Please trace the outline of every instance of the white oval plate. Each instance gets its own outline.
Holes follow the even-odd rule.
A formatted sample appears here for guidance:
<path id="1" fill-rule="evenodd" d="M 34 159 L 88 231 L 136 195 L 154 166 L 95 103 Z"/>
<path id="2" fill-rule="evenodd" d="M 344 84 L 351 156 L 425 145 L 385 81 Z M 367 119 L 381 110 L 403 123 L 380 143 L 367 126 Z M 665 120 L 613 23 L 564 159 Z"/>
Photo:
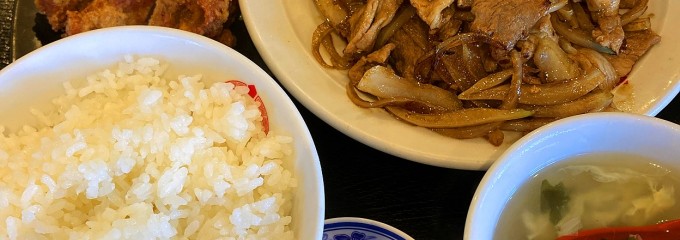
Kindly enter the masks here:
<path id="1" fill-rule="evenodd" d="M 423 128 L 412 126 L 397 120 L 381 109 L 362 109 L 350 102 L 345 93 L 345 88 L 348 78 L 345 71 L 326 69 L 319 65 L 313 57 L 311 51 L 311 40 L 313 31 L 323 20 L 312 0 L 279 1 L 266 1 L 240 0 L 240 7 L 250 34 L 260 54 L 285 88 L 300 102 L 323 120 L 338 130 L 355 139 L 374 148 L 399 157 L 426 164 L 457 169 L 487 169 L 494 160 L 520 136 L 514 133 L 506 135 L 505 143 L 499 147 L 495 147 L 481 139 L 460 140 L 444 137 Z M 676 56 L 680 53 L 680 32 L 674 31 L 673 24 L 680 22 L 680 14 L 667 14 L 680 10 L 680 1 L 667 1 L 650 1 L 648 12 L 654 13 L 652 24 L 654 30 L 662 36 L 662 40 L 638 63 L 628 79 L 633 89 L 632 97 L 626 104 L 628 111 L 645 115 L 654 116 L 666 106 L 680 90 L 680 57 Z"/>

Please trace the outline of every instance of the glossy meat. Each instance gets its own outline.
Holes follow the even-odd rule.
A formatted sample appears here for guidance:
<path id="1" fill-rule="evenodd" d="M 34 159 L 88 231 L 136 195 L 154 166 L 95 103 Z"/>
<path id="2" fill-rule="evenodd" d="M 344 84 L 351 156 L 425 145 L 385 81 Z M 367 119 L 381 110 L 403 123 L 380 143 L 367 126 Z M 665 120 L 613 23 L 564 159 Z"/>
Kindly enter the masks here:
<path id="1" fill-rule="evenodd" d="M 401 4 L 403 0 L 369 0 L 362 9 L 351 16 L 350 21 L 351 30 L 348 44 L 344 51 L 345 54 L 351 54 L 349 55 L 371 51 L 376 40 L 377 36 L 381 29 L 385 27 L 393 18 L 397 10 Z"/>
<path id="2" fill-rule="evenodd" d="M 414 71 L 418 60 L 428 51 L 433 47 L 426 37 L 428 32 L 427 25 L 421 21 L 411 21 L 396 32 L 390 40 L 390 42 L 395 44 L 396 47 L 392 54 L 393 64 L 398 73 L 405 78 L 414 79 L 415 75 Z"/>
<path id="3" fill-rule="evenodd" d="M 621 23 L 621 19 L 619 15 L 619 0 L 587 0 L 587 5 L 589 10 L 598 16 L 597 20 L 599 27 L 592 32 L 594 39 L 600 44 L 611 49 L 615 52 L 618 52 L 623 42 L 625 35 Z"/>
<path id="4" fill-rule="evenodd" d="M 472 30 L 486 35 L 492 39 L 494 45 L 501 48 L 508 50 L 514 47 L 517 41 L 523 38 L 527 35 L 529 29 L 536 24 L 539 19 L 546 15 L 551 4 L 551 0 L 509 0 L 505 1 L 489 0 L 475 0 L 471 10 L 476 19 L 472 22 Z"/>
<path id="5" fill-rule="evenodd" d="M 446 8 L 450 6 L 455 0 L 410 0 L 411 5 L 416 9 L 418 14 L 430 27 L 430 29 L 435 29 L 439 28 L 442 23 L 442 11 Z"/>
<path id="6" fill-rule="evenodd" d="M 619 77 L 624 77 L 631 71 L 635 63 L 654 45 L 660 42 L 661 38 L 659 35 L 650 30 L 644 30 L 646 31 L 628 32 L 627 34 L 625 43 L 622 47 L 620 53 L 617 55 L 604 55 L 611 63 Z"/>

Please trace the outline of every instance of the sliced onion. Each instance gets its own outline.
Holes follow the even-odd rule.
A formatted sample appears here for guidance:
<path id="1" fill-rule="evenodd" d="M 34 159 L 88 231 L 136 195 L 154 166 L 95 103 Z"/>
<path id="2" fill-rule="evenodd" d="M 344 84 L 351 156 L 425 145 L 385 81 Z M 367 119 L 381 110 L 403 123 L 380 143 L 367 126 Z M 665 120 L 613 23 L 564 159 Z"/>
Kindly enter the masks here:
<path id="1" fill-rule="evenodd" d="M 573 47 L 572 43 L 562 38 L 561 37 L 558 41 L 559 46 L 568 54 L 573 54 L 577 52 L 577 49 Z"/>
<path id="2" fill-rule="evenodd" d="M 540 37 L 537 44 L 533 59 L 534 63 L 545 77 L 546 82 L 557 82 L 575 78 L 579 76 L 581 72 L 578 65 L 568 57 L 568 56 L 557 43 L 548 37 Z"/>
<path id="3" fill-rule="evenodd" d="M 592 64 L 603 73 L 605 77 L 605 81 L 600 84 L 600 89 L 607 91 L 611 90 L 618 83 L 619 79 L 615 69 L 609 61 L 603 56 L 601 54 L 590 49 L 581 49 L 577 52 L 587 58 L 590 62 Z"/>
<path id="4" fill-rule="evenodd" d="M 312 53 L 317 62 L 323 66 L 328 68 L 341 69 L 348 69 L 352 66 L 352 61 L 348 57 L 340 55 L 335 48 L 332 38 L 332 34 L 335 30 L 330 24 L 330 23 L 326 21 L 318 26 L 315 30 L 313 34 L 312 41 Z M 320 52 L 322 46 L 326 51 L 329 55 L 330 59 L 330 64 L 323 59 Z"/>
<path id="5" fill-rule="evenodd" d="M 520 103 L 529 104 L 546 105 L 562 103 L 574 100 L 586 94 L 601 84 L 606 79 L 600 70 L 595 69 L 585 75 L 564 83 L 546 84 L 537 85 L 538 89 L 532 89 L 534 86 L 523 85 L 520 96 Z"/>
<path id="6" fill-rule="evenodd" d="M 441 69 L 445 70 L 445 68 L 441 62 L 442 55 L 455 48 L 464 44 L 468 44 L 480 42 L 488 43 L 490 41 L 488 37 L 482 34 L 476 33 L 463 33 L 447 39 L 436 46 L 434 50 L 423 55 L 416 63 L 415 73 L 419 81 L 427 82 L 431 77 L 435 70 Z M 450 77 L 449 74 L 440 74 L 442 78 Z"/>
<path id="7" fill-rule="evenodd" d="M 346 89 L 346 92 L 350 100 L 356 105 L 363 108 L 380 108 L 390 106 L 400 106 L 408 104 L 413 102 L 413 99 L 402 98 L 380 99 L 373 101 L 368 101 L 361 98 L 357 92 L 354 86 L 349 83 Z"/>
<path id="8" fill-rule="evenodd" d="M 491 132 L 500 128 L 501 123 L 489 123 L 485 124 L 467 127 L 451 128 L 435 128 L 431 130 L 442 135 L 459 139 L 468 139 L 480 137 L 483 137 L 487 135 Z"/>
<path id="9" fill-rule="evenodd" d="M 509 84 L 504 84 L 481 91 L 464 95 L 458 95 L 459 99 L 464 100 L 503 100 L 507 94 L 509 90 Z"/>
<path id="10" fill-rule="evenodd" d="M 643 18 L 638 18 L 627 24 L 623 26 L 623 30 L 628 32 L 633 31 L 639 31 L 646 30 L 651 28 L 651 24 L 650 19 L 649 17 L 645 17 Z"/>
<path id="11" fill-rule="evenodd" d="M 566 82 L 543 84 L 537 84 L 533 85 L 525 84 L 521 86 L 520 90 L 519 103 L 537 105 L 548 105 L 564 103 L 577 99 L 598 87 L 605 79 L 604 74 L 599 70 L 594 68 L 586 74 L 577 78 Z M 508 92 L 510 87 L 509 85 L 502 85 L 477 93 L 464 97 L 458 97 L 463 100 L 503 100 Z"/>
<path id="12" fill-rule="evenodd" d="M 568 1 L 566 5 L 557 11 L 557 14 L 568 23 L 573 28 L 577 28 L 579 25 L 577 18 L 576 19 L 574 11 L 572 7 L 572 6 Z"/>
<path id="13" fill-rule="evenodd" d="M 335 4 L 335 0 L 314 0 L 317 8 L 326 19 L 333 27 L 338 26 L 342 22 L 346 20 L 350 16 L 340 5 Z"/>
<path id="14" fill-rule="evenodd" d="M 638 0 L 635 6 L 621 16 L 621 25 L 624 26 L 639 18 L 647 10 L 648 6 L 648 1 L 650 0 Z"/>
<path id="15" fill-rule="evenodd" d="M 480 125 L 468 127 L 453 128 L 437 129 L 431 129 L 435 132 L 445 136 L 460 139 L 468 139 L 480 137 L 485 137 L 491 144 L 495 146 L 499 146 L 503 143 L 504 137 L 504 133 L 498 129 L 502 123 L 489 123 Z"/>
<path id="16" fill-rule="evenodd" d="M 348 72 L 348 76 L 352 86 L 355 87 L 364 75 L 366 71 L 373 67 L 377 65 L 385 65 L 391 53 L 396 47 L 396 44 L 390 43 L 385 45 L 381 48 L 367 55 L 362 57 L 353 65 L 351 67 Z"/>
<path id="17" fill-rule="evenodd" d="M 547 13 L 551 13 L 557 11 L 561 9 L 569 3 L 568 0 L 558 0 L 554 2 L 548 7 Z"/>
<path id="18" fill-rule="evenodd" d="M 430 128 L 443 128 L 466 127 L 483 124 L 523 118 L 531 116 L 533 112 L 520 109 L 507 110 L 484 108 L 471 108 L 450 112 L 434 114 L 422 114 L 410 112 L 401 108 L 387 107 L 388 111 L 406 122 L 419 126 Z"/>
<path id="19" fill-rule="evenodd" d="M 610 104 L 614 96 L 609 91 L 597 91 L 588 94 L 576 100 L 562 104 L 543 106 L 522 106 L 526 109 L 535 111 L 534 117 L 552 117 L 561 118 L 590 112 L 594 110 L 598 110 L 602 109 Z"/>
<path id="20" fill-rule="evenodd" d="M 412 101 L 426 104 L 430 106 L 435 106 L 450 111 L 458 110 L 462 108 L 462 104 L 453 93 L 429 84 L 422 84 L 402 78 L 396 75 L 392 69 L 382 66 L 376 66 L 366 71 L 364 75 L 358 83 L 356 87 L 363 92 L 369 93 L 382 99 L 392 99 L 396 98 L 405 99 L 409 99 Z"/>
<path id="21" fill-rule="evenodd" d="M 478 92 L 497 86 L 503 83 L 513 75 L 513 69 L 507 69 L 502 71 L 491 74 L 486 77 L 479 80 L 472 86 L 463 92 L 459 94 L 459 97 L 465 97 Z"/>
<path id="22" fill-rule="evenodd" d="M 407 23 L 412 19 L 412 17 L 416 15 L 416 10 L 412 6 L 407 4 L 398 12 L 391 22 L 382 29 L 378 34 L 374 48 L 377 49 L 383 46 L 394 34 L 394 33 L 400 29 Z"/>
<path id="23" fill-rule="evenodd" d="M 559 21 L 554 15 L 551 19 L 552 24 L 556 32 L 561 36 L 565 38 L 571 42 L 577 45 L 588 48 L 604 53 L 612 55 L 616 53 L 613 50 L 601 45 L 594 40 L 591 34 L 580 29 L 573 29 L 569 28 L 566 24 Z"/>
<path id="24" fill-rule="evenodd" d="M 323 58 L 320 53 L 320 50 L 323 39 L 331 37 L 330 35 L 334 30 L 328 21 L 324 21 L 323 23 L 318 26 L 315 30 L 313 34 L 312 41 L 312 53 L 317 62 L 323 66 L 329 68 L 334 68 L 333 64 L 328 64 Z"/>
<path id="25" fill-rule="evenodd" d="M 335 46 L 333 42 L 331 34 L 328 35 L 328 36 L 322 39 L 322 44 L 324 48 L 329 53 L 331 62 L 332 62 L 333 66 L 333 68 L 337 69 L 341 69 L 343 70 L 348 69 L 352 66 L 352 62 L 350 58 L 346 57 L 348 55 L 342 56 L 336 51 Z"/>
<path id="26" fill-rule="evenodd" d="M 580 28 L 586 31 L 592 31 L 595 27 L 591 20 L 589 15 L 585 10 L 581 4 L 577 2 L 572 2 L 571 5 Z"/>
<path id="27" fill-rule="evenodd" d="M 435 53 L 439 53 L 443 54 L 458 46 L 465 44 L 470 44 L 480 42 L 488 43 L 490 40 L 488 36 L 478 33 L 462 33 L 464 34 L 459 34 L 444 41 L 437 45 L 436 50 L 435 48 Z"/>
<path id="28" fill-rule="evenodd" d="M 522 80 L 524 76 L 523 65 L 524 67 L 524 60 L 517 51 L 513 50 L 511 53 L 511 61 L 513 65 L 513 74 L 508 92 L 499 109 L 512 109 L 517 107 L 518 102 L 520 94 L 522 84 Z"/>
<path id="29" fill-rule="evenodd" d="M 526 118 L 514 120 L 506 121 L 502 123 L 500 129 L 502 130 L 520 132 L 529 132 L 541 127 L 558 119 L 559 118 L 540 118 L 532 117 L 530 118 Z"/>

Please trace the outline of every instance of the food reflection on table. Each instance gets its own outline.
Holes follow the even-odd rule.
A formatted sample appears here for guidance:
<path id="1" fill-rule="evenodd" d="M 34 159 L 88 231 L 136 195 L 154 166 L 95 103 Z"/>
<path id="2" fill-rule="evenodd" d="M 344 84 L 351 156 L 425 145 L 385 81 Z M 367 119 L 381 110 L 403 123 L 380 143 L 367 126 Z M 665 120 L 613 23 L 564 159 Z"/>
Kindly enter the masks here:
<path id="1" fill-rule="evenodd" d="M 64 37 L 92 30 L 109 27 L 129 25 L 150 25 L 176 28 L 200 34 L 217 40 L 229 46 L 235 46 L 236 40 L 229 27 L 238 14 L 238 2 L 234 0 L 140 0 L 120 1 L 98 0 L 35 0 L 35 4 L 39 13 L 46 15 L 49 23 L 54 31 L 63 31 Z"/>
<path id="2" fill-rule="evenodd" d="M 496 146 L 503 143 L 505 131 L 527 132 L 560 118 L 589 112 L 626 110 L 612 103 L 616 88 L 627 85 L 625 80 L 636 62 L 662 38 L 652 30 L 647 0 L 600 1 L 532 0 L 528 1 L 460 0 L 433 1 L 419 0 L 314 0 L 318 10 L 325 18 L 312 35 L 312 51 L 319 64 L 329 68 L 348 70 L 347 94 L 353 103 L 363 108 L 383 108 L 405 122 L 430 129 L 442 135 L 461 139 L 483 137 Z M 338 51 L 338 36 L 346 44 Z"/>

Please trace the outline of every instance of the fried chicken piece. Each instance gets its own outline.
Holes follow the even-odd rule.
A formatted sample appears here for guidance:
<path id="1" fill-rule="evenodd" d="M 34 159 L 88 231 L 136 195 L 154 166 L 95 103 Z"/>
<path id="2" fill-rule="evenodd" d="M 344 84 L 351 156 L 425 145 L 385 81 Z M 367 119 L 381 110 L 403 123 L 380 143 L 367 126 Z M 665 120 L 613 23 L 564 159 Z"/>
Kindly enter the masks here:
<path id="1" fill-rule="evenodd" d="M 84 5 L 88 3 L 93 0 L 35 0 L 36 9 L 40 13 L 46 15 L 49 23 L 54 31 L 58 31 L 64 29 L 67 17 L 67 11 L 73 11 L 81 9 Z"/>
<path id="2" fill-rule="evenodd" d="M 473 4 L 474 1 L 472 0 L 458 0 L 457 2 L 457 6 L 460 8 L 470 8 Z"/>
<path id="3" fill-rule="evenodd" d="M 68 36 L 87 31 L 102 28 L 126 25 L 151 25 L 175 28 L 200 34 L 214 39 L 232 48 L 236 43 L 236 39 L 228 28 L 238 14 L 238 2 L 234 0 L 34 0 L 39 13 L 45 14 L 51 26 L 54 31 L 65 31 L 64 36 Z"/>
<path id="4" fill-rule="evenodd" d="M 214 39 L 221 43 L 225 45 L 230 47 L 234 47 L 236 44 L 237 40 L 236 38 L 230 30 L 226 28 L 224 28 L 220 34 Z"/>
<path id="5" fill-rule="evenodd" d="M 145 25 L 148 16 L 154 4 L 154 0 L 95 0 L 80 11 L 68 11 L 66 24 L 65 35 L 68 36 L 87 31 L 108 27 L 128 25 Z"/>
<path id="6" fill-rule="evenodd" d="M 229 28 L 233 23 L 238 15 L 239 8 L 238 1 L 230 1 L 228 12 L 229 11 L 228 19 L 223 25 L 222 32 L 214 39 L 227 46 L 232 47 L 236 46 L 237 40 L 235 36 Z"/>
<path id="7" fill-rule="evenodd" d="M 149 25 L 163 26 L 181 29 L 210 37 L 217 37 L 222 33 L 223 25 L 229 18 L 229 10 L 230 0 L 157 0 L 155 8 L 149 20 Z"/>

